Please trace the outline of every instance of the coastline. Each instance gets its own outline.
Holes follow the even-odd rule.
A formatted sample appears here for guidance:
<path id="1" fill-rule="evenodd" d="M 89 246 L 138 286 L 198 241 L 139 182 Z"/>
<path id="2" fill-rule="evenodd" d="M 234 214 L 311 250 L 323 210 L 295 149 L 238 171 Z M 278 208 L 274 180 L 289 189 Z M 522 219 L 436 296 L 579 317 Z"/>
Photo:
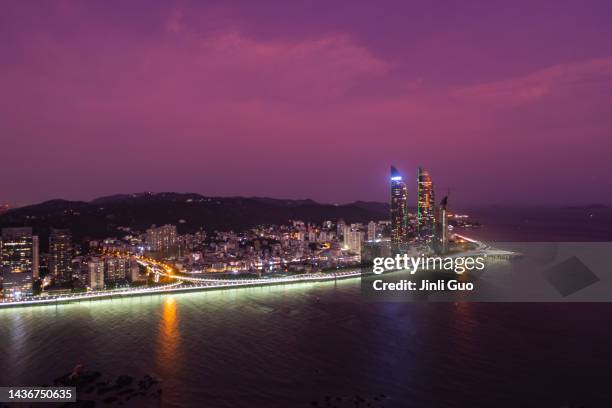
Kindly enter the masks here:
<path id="1" fill-rule="evenodd" d="M 158 264 L 145 262 L 155 273 L 167 276 L 178 280 L 178 282 L 162 286 L 147 288 L 139 288 L 123 290 L 92 292 L 88 293 L 18 301 L 0 302 L 0 309 L 35 306 L 47 306 L 98 300 L 163 294 L 170 293 L 182 293 L 239 288 L 278 285 L 288 285 L 307 282 L 325 282 L 329 281 L 359 278 L 371 274 L 362 272 L 362 267 L 352 268 L 338 272 L 321 272 L 299 275 L 295 275 L 288 277 L 249 279 L 191 279 L 190 283 L 184 284 L 189 281 L 189 277 L 171 275 L 165 272 Z M 476 245 L 478 250 L 491 250 L 492 248 L 482 242 L 465 236 L 460 236 Z M 398 272 L 398 270 L 386 272 L 389 273 Z"/>
<path id="2" fill-rule="evenodd" d="M 289 285 L 299 283 L 312 282 L 314 283 L 357 278 L 363 275 L 360 269 L 345 272 L 329 274 L 325 275 L 321 274 L 310 274 L 306 276 L 302 276 L 287 278 L 277 278 L 243 281 L 237 280 L 234 282 L 222 281 L 217 284 L 207 284 L 183 286 L 183 282 L 172 284 L 162 287 L 133 290 L 120 291 L 114 292 L 82 294 L 66 297 L 59 297 L 10 302 L 0 302 L 0 309 L 35 306 L 47 306 L 117 298 L 157 295 L 169 293 L 180 293 L 204 291 L 230 289 L 250 287 L 280 285 Z"/>

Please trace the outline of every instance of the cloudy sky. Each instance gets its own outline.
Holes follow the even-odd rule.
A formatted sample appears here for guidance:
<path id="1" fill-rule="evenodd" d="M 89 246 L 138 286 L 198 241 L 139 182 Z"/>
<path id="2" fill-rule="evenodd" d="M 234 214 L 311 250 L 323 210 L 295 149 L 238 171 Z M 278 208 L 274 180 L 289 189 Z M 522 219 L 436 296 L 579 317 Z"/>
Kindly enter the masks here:
<path id="1" fill-rule="evenodd" d="M 132 1 L 69 2 L 3 2 L 0 24 L 0 200 L 23 204 L 54 198 L 85 199 L 121 192 L 158 191 L 199 192 L 207 195 L 309 198 L 324 202 L 388 199 L 388 166 L 393 163 L 412 181 L 418 165 L 428 168 L 440 194 L 450 188 L 456 204 L 612 203 L 612 1 L 357 2 L 353 1 L 204 2 Z"/>

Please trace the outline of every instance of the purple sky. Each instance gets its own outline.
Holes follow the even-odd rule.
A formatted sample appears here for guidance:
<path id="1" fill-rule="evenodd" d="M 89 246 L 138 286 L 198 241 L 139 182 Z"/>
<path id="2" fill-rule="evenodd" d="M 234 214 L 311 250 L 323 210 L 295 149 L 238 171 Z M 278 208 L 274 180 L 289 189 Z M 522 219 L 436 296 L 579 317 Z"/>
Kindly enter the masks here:
<path id="1" fill-rule="evenodd" d="M 388 199 L 388 166 L 393 163 L 413 181 L 418 164 L 429 169 L 440 196 L 451 187 L 454 203 L 566 204 L 612 201 L 612 1 L 462 2 L 250 1 L 238 2 L 140 2 L 4 1 L 0 18 L 0 200 L 23 204 L 54 198 L 87 199 L 120 192 L 155 191 L 199 192 L 208 195 L 310 198 L 324 202 Z"/>

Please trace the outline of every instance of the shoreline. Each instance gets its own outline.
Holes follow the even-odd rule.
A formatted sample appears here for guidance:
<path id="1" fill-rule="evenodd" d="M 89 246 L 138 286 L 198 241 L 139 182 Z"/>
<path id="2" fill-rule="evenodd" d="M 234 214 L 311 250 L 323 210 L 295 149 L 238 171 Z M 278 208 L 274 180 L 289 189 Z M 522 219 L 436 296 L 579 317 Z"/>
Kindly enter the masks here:
<path id="1" fill-rule="evenodd" d="M 182 293 L 240 288 L 264 286 L 290 285 L 296 283 L 302 283 L 311 282 L 315 283 L 358 278 L 364 275 L 360 270 L 354 270 L 339 274 L 319 275 L 312 275 L 295 278 L 283 278 L 261 279 L 261 281 L 255 281 L 241 282 L 238 280 L 234 283 L 230 283 L 225 281 L 218 284 L 195 285 L 183 286 L 183 283 L 177 283 L 158 288 L 154 288 L 142 289 L 131 291 L 99 293 L 91 292 L 91 294 L 81 295 L 76 295 L 73 297 L 64 297 L 48 299 L 37 299 L 24 301 L 6 302 L 0 302 L 0 310 L 11 308 L 38 306 L 49 306 L 72 303 L 78 303 L 86 301 L 106 300 L 116 298 L 122 298 L 164 294 L 169 293 Z"/>
<path id="2" fill-rule="evenodd" d="M 48 306 L 80 302 L 152 295 L 158 295 L 166 293 L 183 293 L 251 287 L 281 285 L 290 285 L 296 283 L 314 282 L 312 283 L 359 278 L 372 274 L 362 272 L 362 267 L 350 268 L 344 271 L 336 272 L 320 272 L 312 274 L 294 275 L 289 277 L 229 280 L 225 279 L 194 279 L 195 281 L 184 286 L 190 277 L 168 275 L 156 264 L 145 262 L 152 271 L 178 280 L 178 282 L 158 287 L 143 288 L 128 290 L 92 292 L 63 297 L 45 298 L 10 302 L 0 302 L 0 310 L 12 308 L 35 306 Z M 460 236 L 478 246 L 476 250 L 492 250 L 489 246 L 479 241 L 464 236 Z M 398 270 L 389 272 L 399 272 Z"/>

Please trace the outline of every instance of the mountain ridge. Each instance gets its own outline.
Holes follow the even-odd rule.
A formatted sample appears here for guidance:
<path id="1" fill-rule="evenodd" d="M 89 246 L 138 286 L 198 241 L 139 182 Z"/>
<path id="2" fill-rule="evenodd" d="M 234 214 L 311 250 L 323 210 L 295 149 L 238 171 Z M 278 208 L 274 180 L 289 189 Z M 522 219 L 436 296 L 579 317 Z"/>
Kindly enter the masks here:
<path id="1" fill-rule="evenodd" d="M 41 249 L 46 248 L 48 232 L 52 228 L 70 228 L 76 241 L 125 236 L 125 227 L 141 233 L 152 225 L 175 224 L 180 233 L 190 233 L 202 229 L 207 231 L 222 230 L 231 230 L 238 231 L 264 224 L 282 224 L 294 219 L 317 223 L 342 218 L 347 222 L 365 222 L 388 219 L 388 203 L 358 202 L 338 205 L 332 204 L 324 204 L 308 199 L 297 200 L 262 197 L 213 197 L 192 193 L 150 193 L 120 194 L 96 198 L 88 202 L 58 199 L 50 200 L 37 204 L 12 209 L 0 215 L 0 227 L 29 226 L 41 237 Z"/>

